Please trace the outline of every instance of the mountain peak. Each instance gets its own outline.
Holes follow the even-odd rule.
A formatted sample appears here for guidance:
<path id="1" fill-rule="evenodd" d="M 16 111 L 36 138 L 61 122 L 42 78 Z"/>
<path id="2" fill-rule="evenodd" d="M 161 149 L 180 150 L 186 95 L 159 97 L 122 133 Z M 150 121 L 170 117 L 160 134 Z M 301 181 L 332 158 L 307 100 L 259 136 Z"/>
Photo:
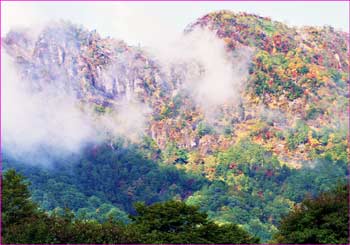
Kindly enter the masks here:
<path id="1" fill-rule="evenodd" d="M 56 84 L 59 88 L 72 90 L 83 101 L 104 107 L 112 107 L 118 105 L 122 98 L 134 97 L 151 108 L 153 112 L 148 131 L 161 148 L 165 148 L 169 141 L 188 150 L 196 149 L 204 156 L 217 150 L 224 149 L 241 139 L 241 135 L 257 130 L 260 136 L 262 130 L 275 132 L 292 127 L 300 119 L 316 131 L 326 124 L 330 127 L 337 127 L 339 119 L 332 116 L 336 114 L 345 119 L 346 109 L 344 104 L 348 97 L 346 72 L 348 67 L 347 50 L 349 50 L 348 35 L 328 27 L 321 28 L 308 27 L 300 28 L 290 27 L 280 22 L 273 21 L 269 18 L 247 13 L 239 13 L 223 10 L 210 13 L 200 18 L 186 28 L 185 33 L 190 34 L 195 28 L 206 28 L 226 45 L 226 53 L 233 58 L 243 47 L 248 47 L 253 51 L 247 66 L 242 66 L 248 74 L 245 87 L 237 99 L 213 109 L 215 117 L 208 120 L 203 104 L 198 105 L 190 95 L 194 88 L 183 90 L 184 74 L 190 72 L 191 61 L 187 64 L 171 64 L 171 73 L 167 74 L 164 65 L 159 63 L 156 57 L 151 56 L 142 50 L 128 45 L 123 41 L 110 38 L 103 38 L 95 31 L 90 31 L 67 22 L 57 22 L 46 27 L 35 40 L 24 32 L 11 32 L 4 38 L 4 45 L 9 54 L 15 57 L 24 77 L 32 79 L 42 89 L 48 84 Z M 260 143 L 264 145 L 273 144 L 271 150 L 285 159 L 289 156 L 293 162 L 305 155 L 303 149 L 293 155 L 286 148 L 287 142 L 282 138 L 272 137 Z M 208 123 L 213 128 L 207 135 L 199 135 L 200 127 Z M 228 138 L 222 131 L 226 128 L 235 129 L 235 133 L 230 133 Z M 199 64 L 198 74 L 203 77 L 207 74 Z M 236 59 L 233 67 L 239 66 L 240 59 Z M 183 126 L 176 125 L 183 120 Z M 250 128 L 249 124 L 253 124 L 255 129 Z M 210 84 L 215 84 L 213 79 Z"/>

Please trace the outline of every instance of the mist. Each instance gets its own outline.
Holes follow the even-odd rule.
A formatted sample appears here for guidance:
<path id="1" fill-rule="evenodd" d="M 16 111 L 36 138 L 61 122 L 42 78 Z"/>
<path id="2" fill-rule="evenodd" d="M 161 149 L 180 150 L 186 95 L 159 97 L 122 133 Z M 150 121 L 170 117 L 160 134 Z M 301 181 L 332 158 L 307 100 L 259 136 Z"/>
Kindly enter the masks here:
<path id="1" fill-rule="evenodd" d="M 150 112 L 146 106 L 134 101 L 122 101 L 117 108 L 113 108 L 108 112 L 101 115 L 95 112 L 92 105 L 86 105 L 79 101 L 73 91 L 66 89 L 62 89 L 54 83 L 46 83 L 44 89 L 34 90 L 35 84 L 40 82 L 21 76 L 16 64 L 12 58 L 2 50 L 2 96 L 1 101 L 2 109 L 1 113 L 2 123 L 2 148 L 4 153 L 17 160 L 37 164 L 42 164 L 46 165 L 57 159 L 62 159 L 78 153 L 86 146 L 91 143 L 96 144 L 118 137 L 125 137 L 135 141 L 143 134 L 146 121 L 146 113 Z"/>
<path id="2" fill-rule="evenodd" d="M 192 97 L 196 105 L 205 115 L 209 119 L 214 118 L 218 107 L 227 104 L 238 104 L 240 99 L 240 94 L 245 87 L 248 74 L 248 67 L 251 61 L 253 50 L 247 47 L 239 47 L 233 51 L 228 51 L 225 42 L 217 37 L 215 33 L 207 29 L 196 28 L 192 31 L 182 35 L 166 45 L 150 48 L 149 52 L 153 54 L 158 60 L 165 72 L 170 77 L 171 69 L 181 66 L 177 75 L 182 77 L 181 85 Z"/>
<path id="3" fill-rule="evenodd" d="M 138 142 L 146 131 L 149 121 L 149 116 L 152 112 L 152 108 L 139 101 L 136 95 L 131 94 L 126 98 L 119 98 L 114 107 L 109 107 L 105 113 L 96 112 L 93 104 L 85 103 L 78 99 L 73 87 L 77 81 L 67 81 L 67 77 L 56 76 L 53 82 L 34 80 L 22 76 L 18 63 L 2 50 L 2 120 L 3 150 L 12 157 L 21 161 L 47 165 L 56 159 L 61 159 L 75 154 L 79 154 L 83 148 L 90 144 L 98 144 L 102 142 L 111 141 L 117 137 L 126 138 L 134 142 Z M 246 47 L 240 47 L 233 51 L 228 52 L 225 42 L 217 37 L 213 32 L 206 29 L 196 29 L 189 33 L 182 33 L 176 36 L 169 36 L 159 37 L 159 41 L 150 46 L 144 48 L 157 62 L 168 81 L 172 79 L 171 69 L 177 66 L 181 81 L 179 89 L 184 89 L 189 93 L 198 108 L 209 122 L 216 119 L 217 108 L 225 104 L 238 104 L 241 91 L 244 87 L 248 74 L 248 68 L 253 50 Z M 43 27 L 38 27 L 32 34 L 37 35 Z M 101 78 L 104 72 L 114 73 L 113 71 L 102 71 Z M 18 50 L 26 52 L 30 55 L 31 51 Z M 59 70 L 54 74 L 60 74 Z"/>

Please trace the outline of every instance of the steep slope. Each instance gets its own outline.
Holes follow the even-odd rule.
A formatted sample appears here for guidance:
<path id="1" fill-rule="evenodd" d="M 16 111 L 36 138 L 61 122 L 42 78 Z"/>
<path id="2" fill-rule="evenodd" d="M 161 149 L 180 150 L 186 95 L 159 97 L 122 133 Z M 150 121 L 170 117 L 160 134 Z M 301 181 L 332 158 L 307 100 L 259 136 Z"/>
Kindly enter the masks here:
<path id="1" fill-rule="evenodd" d="M 178 73 L 174 72 L 172 77 L 166 76 L 156 59 L 138 48 L 128 46 L 121 41 L 101 37 L 95 32 L 90 32 L 67 23 L 60 23 L 46 28 L 36 40 L 29 40 L 24 33 L 12 32 L 4 40 L 5 47 L 17 60 L 25 77 L 33 78 L 35 89 L 39 89 L 47 83 L 56 83 L 59 88 L 75 91 L 76 95 L 84 101 L 92 102 L 103 107 L 115 105 L 124 97 L 128 98 L 135 96 L 141 101 L 146 103 L 153 109 L 153 119 L 150 123 L 149 133 L 162 150 L 174 142 L 177 147 L 187 150 L 197 150 L 202 158 L 209 153 L 225 149 L 245 135 L 254 134 L 253 139 L 266 146 L 284 161 L 298 167 L 302 161 L 311 159 L 305 154 L 320 146 L 319 139 L 312 137 L 324 127 L 335 129 L 345 124 L 347 103 L 349 96 L 347 78 L 348 61 L 345 54 L 348 49 L 347 34 L 335 31 L 331 27 L 298 29 L 254 15 L 239 14 L 223 11 L 206 15 L 186 29 L 187 33 L 196 28 L 208 28 L 227 44 L 227 51 L 233 55 L 236 50 L 243 46 L 251 46 L 254 51 L 245 90 L 239 104 L 236 100 L 217 108 L 220 112 L 209 125 L 199 105 L 194 103 L 185 91 L 180 90 L 181 78 L 177 75 L 188 72 L 185 66 Z M 285 128 L 293 128 L 300 118 L 308 127 L 308 137 L 295 144 L 278 138 Z M 174 64 L 176 70 L 182 67 L 178 64 Z M 203 131 L 203 127 L 213 127 Z"/>
<path id="2" fill-rule="evenodd" d="M 33 40 L 26 32 L 19 32 L 13 31 L 8 34 L 4 40 L 4 47 L 11 55 L 15 57 L 18 64 L 24 77 L 31 78 L 37 89 L 45 88 L 45 83 L 56 83 L 57 88 L 69 89 L 73 90 L 79 98 L 83 100 L 105 106 L 116 103 L 118 98 L 135 93 L 141 97 L 147 99 L 152 97 L 152 89 L 159 88 L 162 86 L 162 82 L 159 71 L 152 60 L 146 57 L 142 50 L 129 46 L 123 42 L 109 38 L 102 38 L 94 31 L 90 32 L 80 27 L 64 22 L 60 22 L 49 26 L 44 29 L 37 38 Z"/>
<path id="3" fill-rule="evenodd" d="M 226 42 L 229 52 L 243 45 L 250 46 L 255 49 L 252 65 L 249 69 L 248 89 L 244 95 L 246 112 L 245 122 L 234 127 L 240 133 L 247 130 L 247 124 L 255 124 L 258 128 L 254 133 L 253 140 L 266 146 L 282 159 L 297 166 L 304 160 L 311 160 L 307 154 L 316 149 L 322 150 L 322 143 L 314 136 L 325 128 L 336 130 L 347 125 L 347 109 L 349 96 L 348 65 L 349 35 L 335 30 L 331 27 L 316 28 L 312 27 L 307 27 L 300 29 L 292 28 L 270 19 L 243 13 L 237 14 L 227 11 L 222 11 L 209 14 L 201 18 L 187 28 L 187 32 L 197 27 L 210 29 Z M 297 142 L 278 139 L 278 135 L 286 129 L 295 127 L 298 120 L 302 121 L 307 128 L 307 137 Z"/>
<path id="4" fill-rule="evenodd" d="M 123 104 L 125 100 L 136 100 L 152 109 L 147 116 L 146 131 L 138 145 L 146 159 L 152 159 L 152 171 L 144 178 L 136 174 L 134 160 L 111 161 L 95 153 L 104 148 L 106 156 L 113 155 L 121 148 L 115 148 L 114 137 L 106 144 L 89 146 L 81 161 L 70 160 L 79 167 L 73 175 L 86 176 L 93 174 L 94 183 L 70 183 L 86 196 L 94 196 L 87 190 L 96 191 L 103 202 L 110 202 L 125 211 L 132 211 L 131 202 L 143 200 L 149 203 L 161 200 L 164 192 L 167 200 L 173 195 L 208 211 L 210 218 L 222 223 L 231 222 L 243 225 L 251 232 L 266 241 L 276 229 L 280 219 L 286 213 L 307 194 L 315 195 L 321 191 L 328 190 L 338 179 L 342 182 L 347 174 L 346 166 L 349 152 L 346 138 L 348 133 L 349 79 L 348 66 L 349 34 L 337 31 L 330 27 L 316 28 L 312 27 L 294 28 L 267 18 L 249 14 L 220 11 L 203 16 L 185 29 L 184 37 L 199 30 L 210 30 L 225 47 L 225 59 L 230 60 L 236 72 L 242 72 L 234 98 L 225 101 L 208 110 L 205 103 L 198 103 L 191 90 L 198 89 L 187 85 L 188 77 L 195 79 L 207 76 L 201 60 L 163 63 L 160 58 L 138 47 L 128 46 L 124 41 L 101 37 L 95 32 L 64 22 L 53 24 L 45 28 L 38 37 L 32 37 L 27 32 L 12 31 L 3 40 L 4 49 L 15 59 L 16 67 L 34 94 L 53 87 L 57 93 L 65 92 L 74 96 L 84 105 L 94 108 L 96 115 L 107 115 Z M 51 209 L 65 202 L 48 203 L 43 190 L 49 184 L 38 179 L 32 183 L 39 189 L 37 200 Z M 160 174 L 154 163 L 162 165 L 174 165 L 180 171 L 173 170 Z M 151 182 L 157 173 L 168 180 L 163 183 Z M 106 172 L 111 173 L 112 183 L 101 183 Z M 219 82 L 212 78 L 209 88 L 214 88 Z M 82 202 L 76 202 L 73 209 L 84 208 Z M 67 172 L 60 172 L 65 179 L 73 177 Z M 32 176 L 34 171 L 22 170 Z M 143 185 L 147 191 L 141 192 Z M 186 183 L 191 183 L 187 189 Z"/>

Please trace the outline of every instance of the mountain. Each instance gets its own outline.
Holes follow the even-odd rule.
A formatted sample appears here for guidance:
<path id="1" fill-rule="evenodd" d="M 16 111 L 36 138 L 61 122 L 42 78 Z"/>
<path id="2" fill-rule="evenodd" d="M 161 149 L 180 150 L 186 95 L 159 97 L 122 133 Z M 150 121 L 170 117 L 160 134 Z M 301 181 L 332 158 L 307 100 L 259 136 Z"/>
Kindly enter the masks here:
<path id="1" fill-rule="evenodd" d="M 234 92 L 222 93 L 233 88 L 230 84 L 219 82 L 227 77 L 215 72 L 217 62 L 210 63 L 210 52 L 199 59 L 185 54 L 180 62 L 173 59 L 166 63 L 154 53 L 141 47 L 133 47 L 120 40 L 100 37 L 96 31 L 90 31 L 67 22 L 54 23 L 43 29 L 37 38 L 25 31 L 11 31 L 3 40 L 3 46 L 8 54 L 13 57 L 19 74 L 26 80 L 33 95 L 51 87 L 58 93 L 72 94 L 83 105 L 93 109 L 97 115 L 107 116 L 122 107 L 126 101 L 135 100 L 150 108 L 145 125 L 145 130 L 140 140 L 129 145 L 120 143 L 114 136 L 105 141 L 87 145 L 79 157 L 67 160 L 65 164 L 56 160 L 54 170 L 48 170 L 40 166 L 23 164 L 24 160 L 17 160 L 5 152 L 5 168 L 14 167 L 22 170 L 33 182 L 32 190 L 34 198 L 48 211 L 66 205 L 78 213 L 86 212 L 95 218 L 94 209 L 108 202 L 107 212 L 114 207 L 120 212 L 133 212 L 132 203 L 136 201 L 144 201 L 148 204 L 177 197 L 199 206 L 209 213 L 209 218 L 224 223 L 238 223 L 266 242 L 276 230 L 280 219 L 284 215 L 307 194 L 315 195 L 330 188 L 348 175 L 346 165 L 349 151 L 347 146 L 349 93 L 348 66 L 349 34 L 335 30 L 331 27 L 291 27 L 268 18 L 250 14 L 220 11 L 207 14 L 184 29 L 184 37 L 197 33 L 203 37 L 208 32 L 215 36 L 224 49 L 223 60 L 231 62 L 234 78 Z M 188 38 L 194 46 L 200 46 L 200 39 Z M 98 198 L 97 204 L 92 204 L 94 197 Z M 69 196 L 64 188 L 69 188 Z M 223 84 L 223 89 L 216 90 Z M 227 98 L 220 101 L 220 96 Z"/>

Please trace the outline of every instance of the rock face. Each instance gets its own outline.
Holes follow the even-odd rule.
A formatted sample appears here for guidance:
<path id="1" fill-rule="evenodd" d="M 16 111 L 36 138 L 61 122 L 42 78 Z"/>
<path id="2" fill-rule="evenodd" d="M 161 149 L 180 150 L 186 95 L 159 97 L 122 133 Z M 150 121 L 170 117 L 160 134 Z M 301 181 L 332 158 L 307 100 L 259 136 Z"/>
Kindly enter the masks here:
<path id="1" fill-rule="evenodd" d="M 66 22 L 57 23 L 44 29 L 36 39 L 24 32 L 11 31 L 3 40 L 3 46 L 10 55 L 14 57 L 23 77 L 31 81 L 33 91 L 45 89 L 46 84 L 55 84 L 58 92 L 62 89 L 72 92 L 85 103 L 90 103 L 105 107 L 118 105 L 119 101 L 135 97 L 152 108 L 153 114 L 149 121 L 148 135 L 164 150 L 170 143 L 175 143 L 178 148 L 198 152 L 202 158 L 216 151 L 225 149 L 246 136 L 251 136 L 253 140 L 265 146 L 286 161 L 294 162 L 308 157 L 305 154 L 314 143 L 310 139 L 305 141 L 303 146 L 292 150 L 287 150 L 287 142 L 278 134 L 287 128 L 291 128 L 299 120 L 303 120 L 312 130 L 319 131 L 323 126 L 336 127 L 347 118 L 348 90 L 349 81 L 347 75 L 349 63 L 347 57 L 349 35 L 335 30 L 329 27 L 295 29 L 269 19 L 244 13 L 236 14 L 226 11 L 207 14 L 186 28 L 185 34 L 197 28 L 208 28 L 226 43 L 228 55 L 234 55 L 234 51 L 241 47 L 248 47 L 254 51 L 249 70 L 249 76 L 238 102 L 226 103 L 215 109 L 215 117 L 211 121 L 206 119 L 202 109 L 180 86 L 183 81 L 182 74 L 186 72 L 187 67 L 180 64 L 171 67 L 172 72 L 167 74 L 154 57 L 139 48 L 129 46 L 122 41 L 109 38 L 102 38 L 94 31 L 89 31 Z"/>
<path id="2" fill-rule="evenodd" d="M 32 40 L 27 37 L 25 33 L 11 31 L 4 40 L 4 46 L 8 53 L 16 58 L 24 77 L 33 79 L 42 89 L 46 83 L 56 83 L 58 88 L 72 89 L 80 99 L 103 105 L 107 105 L 116 101 L 121 98 L 130 96 L 134 93 L 144 98 L 151 97 L 154 90 L 162 85 L 162 80 L 155 63 L 140 50 L 129 46 L 123 42 L 108 38 L 102 38 L 94 31 L 90 32 L 81 28 L 68 23 L 62 22 L 48 27 L 42 31 L 37 40 Z"/>

